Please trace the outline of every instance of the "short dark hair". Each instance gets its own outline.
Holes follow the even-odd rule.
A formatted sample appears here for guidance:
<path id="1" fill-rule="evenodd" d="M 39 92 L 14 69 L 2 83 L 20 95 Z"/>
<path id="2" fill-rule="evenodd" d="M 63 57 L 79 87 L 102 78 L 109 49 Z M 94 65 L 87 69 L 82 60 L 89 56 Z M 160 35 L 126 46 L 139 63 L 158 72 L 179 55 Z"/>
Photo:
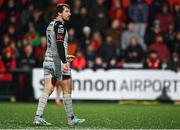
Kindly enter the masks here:
<path id="1" fill-rule="evenodd" d="M 56 8 L 56 14 L 61 13 L 64 11 L 64 7 L 68 8 L 69 10 L 70 8 L 71 7 L 67 4 L 63 3 L 62 4 L 58 4 Z"/>

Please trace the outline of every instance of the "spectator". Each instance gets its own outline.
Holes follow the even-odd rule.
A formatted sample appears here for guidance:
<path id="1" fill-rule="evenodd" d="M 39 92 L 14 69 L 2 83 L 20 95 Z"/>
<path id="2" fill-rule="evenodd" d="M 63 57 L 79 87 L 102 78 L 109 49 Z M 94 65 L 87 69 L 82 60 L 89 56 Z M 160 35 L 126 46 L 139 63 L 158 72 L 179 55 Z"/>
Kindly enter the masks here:
<path id="1" fill-rule="evenodd" d="M 108 12 L 110 20 L 113 21 L 114 20 L 118 20 L 119 29 L 123 29 L 125 26 L 125 22 L 127 19 L 126 13 L 124 11 L 121 7 L 119 2 L 115 3 L 117 4 L 112 4 L 112 6 L 109 10 Z"/>
<path id="2" fill-rule="evenodd" d="M 80 42 L 80 44 L 81 42 L 80 47 L 84 54 L 86 54 L 86 47 L 89 46 L 90 42 L 91 44 L 91 32 L 92 34 L 91 29 L 89 26 L 85 26 L 84 28 L 83 26 L 83 33 L 80 40 L 82 41 Z"/>
<path id="3" fill-rule="evenodd" d="M 12 74 L 9 72 L 7 72 L 11 69 L 16 69 L 16 62 L 13 56 L 10 51 L 9 52 L 5 52 L 7 53 L 3 56 L 5 57 L 1 57 L 0 55 L 0 81 L 12 81 Z"/>
<path id="4" fill-rule="evenodd" d="M 175 31 L 174 24 L 170 24 L 168 28 L 168 31 L 164 33 L 164 37 L 165 39 L 164 40 L 166 44 L 170 51 L 171 52 L 173 52 L 173 48 L 172 50 L 174 42 L 176 38 L 176 32 Z"/>
<path id="5" fill-rule="evenodd" d="M 73 20 L 71 20 L 69 25 L 70 25 L 75 28 L 76 32 L 78 37 L 80 37 L 82 28 L 80 18 L 81 14 L 80 16 L 80 12 L 82 5 L 82 1 L 80 0 L 74 0 L 72 1 L 73 3 L 72 7 L 72 11 L 71 16 L 72 14 L 71 19 Z"/>
<path id="6" fill-rule="evenodd" d="M 19 3 L 18 1 L 16 2 L 12 0 L 9 0 L 5 1 L 5 3 L 4 8 L 6 20 L 5 21 L 3 24 L 3 27 L 1 27 L 5 30 L 3 31 L 7 31 L 8 28 L 10 24 L 14 25 L 15 26 L 19 26 L 20 18 L 20 12 Z"/>
<path id="7" fill-rule="evenodd" d="M 5 8 L 4 8 L 8 18 L 13 12 L 16 16 L 17 16 L 19 12 L 17 11 L 19 11 L 18 6 L 18 2 L 16 2 L 13 0 L 9 0 L 5 1 Z"/>
<path id="8" fill-rule="evenodd" d="M 178 52 L 178 55 L 180 55 L 180 32 L 177 32 L 175 41 L 173 42 L 172 47 L 173 52 Z"/>
<path id="9" fill-rule="evenodd" d="M 138 34 L 134 29 L 134 22 L 133 24 L 132 22 L 128 24 L 128 29 L 127 30 L 123 32 L 122 37 L 121 43 L 121 47 L 124 51 L 126 49 L 130 42 L 130 40 L 132 37 L 136 37 L 138 40 L 140 44 L 143 48 L 144 50 L 146 47 L 144 43 L 143 38 L 143 37 Z"/>
<path id="10" fill-rule="evenodd" d="M 81 26 L 82 27 L 87 26 L 91 26 L 90 22 L 89 13 L 86 7 L 82 7 L 80 10 L 80 14 L 79 19 Z M 82 29 L 81 28 L 81 30 L 82 30 Z"/>
<path id="11" fill-rule="evenodd" d="M 14 26 L 19 26 L 18 22 L 19 24 L 20 20 L 19 19 L 20 15 L 19 17 L 19 12 L 14 12 L 10 13 L 8 17 L 10 18 L 6 21 L 5 26 L 7 28 L 9 24 L 16 25 Z"/>
<path id="12" fill-rule="evenodd" d="M 112 37 L 112 42 L 116 47 L 120 48 L 120 34 L 119 27 L 119 23 L 117 19 L 116 19 L 112 21 L 111 26 L 108 30 L 107 29 L 106 35 L 108 35 Z"/>
<path id="13" fill-rule="evenodd" d="M 77 22 L 75 26 L 74 24 L 75 29 L 77 33 L 76 37 L 77 36 L 79 38 L 81 38 L 82 34 L 83 27 L 87 26 L 91 27 L 92 26 L 90 22 L 91 21 L 89 15 L 88 16 L 89 13 L 86 7 L 82 7 L 80 10 L 79 16 L 78 17 L 78 21 Z"/>
<path id="14" fill-rule="evenodd" d="M 103 63 L 103 59 L 99 56 L 96 56 L 95 59 L 93 70 L 102 69 L 102 68 L 106 69 L 107 67 L 107 63 Z"/>
<path id="15" fill-rule="evenodd" d="M 101 32 L 95 32 L 92 37 L 90 45 L 91 43 L 96 54 L 98 54 L 100 51 L 102 44 L 102 37 L 100 33 Z"/>
<path id="16" fill-rule="evenodd" d="M 8 27 L 7 31 L 9 35 L 9 36 L 12 40 L 17 42 L 19 38 L 19 35 L 17 30 L 14 25 L 10 24 Z"/>
<path id="17" fill-rule="evenodd" d="M 29 27 L 29 31 L 26 33 L 25 38 L 27 38 L 33 47 L 39 46 L 41 43 L 40 35 L 39 32 L 37 32 L 32 22 L 29 22 L 28 27 Z"/>
<path id="18" fill-rule="evenodd" d="M 105 42 L 102 46 L 102 48 L 101 57 L 102 57 L 104 62 L 107 63 L 109 69 L 109 66 L 114 65 L 116 62 L 116 56 L 117 58 L 116 53 L 116 47 L 113 43 L 112 37 L 107 35 L 106 38 Z"/>
<path id="19" fill-rule="evenodd" d="M 73 17 L 79 16 L 80 11 L 82 4 L 81 0 L 73 0 L 73 8 L 72 6 L 73 10 L 72 8 L 72 14 L 73 16 L 71 17 L 75 16 Z"/>
<path id="20" fill-rule="evenodd" d="M 11 80 L 11 78 L 5 78 L 4 73 L 6 72 L 6 68 L 1 55 L 0 56 L 0 81 L 3 81 L 9 79 L 7 80 Z"/>
<path id="21" fill-rule="evenodd" d="M 7 55 L 5 54 L 10 52 L 10 55 L 15 55 L 16 54 L 16 50 L 14 42 L 10 39 L 9 35 L 4 35 L 3 42 L 3 55 Z"/>
<path id="22" fill-rule="evenodd" d="M 143 64 L 143 68 L 146 69 L 150 69 L 154 70 L 161 69 L 162 68 L 162 64 L 160 59 L 159 59 L 157 54 L 154 50 L 150 50 L 152 51 L 149 51 L 148 55 Z"/>
<path id="23" fill-rule="evenodd" d="M 31 44 L 28 44 L 23 47 L 23 52 L 18 61 L 18 65 L 19 67 L 22 71 L 22 72 L 18 74 L 18 86 L 19 86 L 17 95 L 17 99 L 22 100 L 28 101 L 32 101 L 33 96 L 32 79 L 32 69 L 36 67 L 37 66 L 37 62 L 33 54 L 33 49 Z"/>
<path id="24" fill-rule="evenodd" d="M 32 68 L 36 67 L 37 63 L 37 62 L 33 54 L 33 49 L 31 44 L 26 44 L 28 45 L 25 45 L 23 49 L 23 53 L 20 58 L 18 64 L 19 62 L 19 68 L 21 68 L 26 70 L 30 70 L 30 72 Z"/>
<path id="25" fill-rule="evenodd" d="M 174 7 L 173 12 L 173 16 L 175 24 L 175 30 L 179 31 L 180 29 L 180 4 L 175 4 Z"/>
<path id="26" fill-rule="evenodd" d="M 34 9 L 34 5 L 33 4 L 29 4 L 31 5 L 27 5 L 29 6 L 23 10 L 21 14 L 21 26 L 24 27 L 26 26 L 28 22 L 32 17 L 32 15 L 31 11 L 32 13 Z"/>
<path id="27" fill-rule="evenodd" d="M 81 51 L 79 49 L 76 54 L 76 56 L 73 61 L 72 64 L 72 68 L 77 70 L 81 70 L 85 69 L 86 65 L 86 61 L 85 57 Z"/>
<path id="28" fill-rule="evenodd" d="M 91 16 L 93 22 L 92 25 L 93 23 L 93 28 L 95 31 L 99 31 L 104 34 L 108 23 L 108 19 L 107 15 L 108 17 L 107 8 L 105 6 L 105 0 L 95 0 L 95 3 L 93 4 L 91 10 L 90 8 Z"/>
<path id="29" fill-rule="evenodd" d="M 176 72 L 180 72 L 180 60 L 179 56 L 177 52 L 174 52 L 172 55 L 172 56 L 171 60 L 167 63 L 167 69 L 168 69 L 172 70 Z"/>
<path id="30" fill-rule="evenodd" d="M 139 44 L 138 39 L 136 37 L 132 37 L 130 41 L 130 44 L 129 45 L 125 51 L 125 61 L 129 63 L 135 63 L 142 62 L 144 54 L 144 52 L 142 48 Z"/>
<path id="31" fill-rule="evenodd" d="M 172 11 L 175 5 L 180 5 L 180 1 L 178 0 L 169 0 L 169 3 L 171 10 Z"/>
<path id="32" fill-rule="evenodd" d="M 77 50 L 79 45 L 79 41 L 76 39 L 75 34 L 75 29 L 74 28 L 70 28 L 68 31 L 69 36 L 68 34 L 68 41 L 69 39 L 68 44 L 68 50 L 69 54 L 74 55 L 75 55 L 75 53 Z"/>
<path id="33" fill-rule="evenodd" d="M 49 21 L 53 21 L 51 20 L 55 18 L 55 13 L 54 13 L 56 10 L 56 5 L 58 4 L 58 0 L 52 0 L 49 4 L 47 9 L 45 10 L 44 19 L 46 24 L 48 24 L 51 22 Z"/>
<path id="34" fill-rule="evenodd" d="M 150 18 L 149 23 L 152 24 L 150 23 L 154 21 L 157 14 L 161 12 L 161 9 L 164 4 L 168 4 L 169 2 L 168 1 L 170 0 L 152 0 L 152 4 L 150 6 L 150 12 L 149 10 L 150 15 L 149 13 Z"/>
<path id="35" fill-rule="evenodd" d="M 27 44 L 31 44 L 28 39 L 27 37 L 23 37 L 21 40 L 21 41 L 18 47 L 18 50 L 20 54 L 24 54 L 24 48 Z"/>
<path id="36" fill-rule="evenodd" d="M 130 18 L 135 24 L 135 31 L 136 31 L 142 36 L 144 36 L 145 32 L 145 29 L 147 24 L 149 13 L 149 9 L 148 5 L 144 2 L 142 1 L 144 0 L 137 0 L 137 2 L 134 2 L 136 3 L 130 5 L 128 10 L 128 14 Z"/>
<path id="37" fill-rule="evenodd" d="M 167 5 L 165 3 L 162 8 L 162 10 L 158 15 L 157 13 L 156 20 L 159 20 L 160 24 L 160 27 L 162 31 L 167 32 L 168 30 L 169 25 L 173 23 L 173 19 L 172 14 L 171 14 L 169 9 Z"/>
<path id="38" fill-rule="evenodd" d="M 41 45 L 35 48 L 35 57 L 37 60 L 37 67 L 42 67 L 42 66 L 44 59 L 45 53 L 47 46 L 46 38 L 44 35 L 41 39 Z"/>
<path id="39" fill-rule="evenodd" d="M 43 35 L 47 34 L 44 32 L 46 32 L 45 27 L 46 29 L 45 25 L 46 25 L 42 16 L 43 14 L 43 12 L 39 10 L 35 9 L 37 10 L 34 10 L 32 14 L 33 14 L 32 17 L 33 15 L 33 20 L 32 18 L 33 22 L 32 20 L 35 30 L 42 35 Z"/>
<path id="40" fill-rule="evenodd" d="M 3 55 L 3 47 L 4 47 L 2 42 L 0 42 L 0 55 Z"/>
<path id="41" fill-rule="evenodd" d="M 168 48 L 165 44 L 164 42 L 163 44 L 163 38 L 160 34 L 159 36 L 156 36 L 155 41 L 155 43 L 151 44 L 148 48 L 148 52 L 152 50 L 154 50 L 157 54 L 160 60 L 164 63 L 166 63 L 170 58 L 170 53 Z"/>
<path id="42" fill-rule="evenodd" d="M 0 25 L 1 31 L 0 29 L 0 34 L 1 36 L 4 30 L 3 26 L 4 24 L 5 19 L 8 19 L 6 17 L 6 13 L 3 7 L 4 3 L 4 0 L 2 0 L 0 4 Z"/>
<path id="43" fill-rule="evenodd" d="M 123 1 L 112 0 L 116 2 L 116 3 L 120 3 L 121 2 L 122 3 L 122 7 L 123 9 L 127 9 L 131 3 L 132 0 L 121 0 Z"/>
<path id="44" fill-rule="evenodd" d="M 86 53 L 85 57 L 87 61 L 87 68 L 91 68 L 91 70 L 94 66 L 95 54 L 92 44 L 90 44 L 88 45 L 87 46 L 86 52 L 85 55 Z"/>
<path id="45" fill-rule="evenodd" d="M 155 20 L 152 27 L 149 29 L 148 28 L 145 34 L 145 37 L 144 37 L 146 45 L 148 46 L 154 42 L 154 38 L 159 35 L 164 35 L 164 34 L 161 30 L 159 23 L 159 21 L 157 20 Z"/>
<path id="46" fill-rule="evenodd" d="M 80 10 L 80 14 L 79 19 L 80 17 L 81 25 L 82 27 L 87 26 L 91 26 L 90 21 L 88 9 L 86 7 L 82 7 Z"/>

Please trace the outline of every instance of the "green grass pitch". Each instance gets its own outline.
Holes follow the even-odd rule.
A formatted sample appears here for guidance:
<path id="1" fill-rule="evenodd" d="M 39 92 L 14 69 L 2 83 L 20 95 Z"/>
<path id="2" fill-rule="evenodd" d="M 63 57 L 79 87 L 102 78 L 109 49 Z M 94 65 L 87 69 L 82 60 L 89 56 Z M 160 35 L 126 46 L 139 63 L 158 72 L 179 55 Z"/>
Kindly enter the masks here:
<path id="1" fill-rule="evenodd" d="M 44 117 L 47 121 L 54 125 L 46 127 L 38 126 L 38 127 L 33 125 L 32 122 L 37 106 L 37 102 L 33 103 L 12 103 L 0 102 L 0 129 L 17 129 L 21 128 L 26 129 L 56 129 L 141 129 L 139 128 L 146 129 L 180 129 L 180 106 L 176 105 L 165 104 L 153 105 L 122 105 L 115 103 L 103 103 L 99 102 L 95 103 L 77 102 L 74 103 L 74 111 L 78 117 L 82 117 L 86 119 L 85 123 L 81 125 L 72 126 L 70 127 L 66 125 L 66 118 L 63 105 L 61 106 L 56 106 L 53 102 L 49 102 L 45 110 Z"/>

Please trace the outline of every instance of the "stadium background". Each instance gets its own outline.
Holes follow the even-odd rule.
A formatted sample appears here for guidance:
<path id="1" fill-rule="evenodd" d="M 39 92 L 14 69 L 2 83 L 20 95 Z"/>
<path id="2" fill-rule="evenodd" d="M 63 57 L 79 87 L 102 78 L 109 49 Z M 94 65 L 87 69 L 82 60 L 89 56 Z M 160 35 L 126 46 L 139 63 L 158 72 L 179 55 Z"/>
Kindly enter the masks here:
<path id="1" fill-rule="evenodd" d="M 67 23 L 67 27 L 69 35 L 69 53 L 76 56 L 75 60 L 72 63 L 72 67 L 75 71 L 80 72 L 87 70 L 92 70 L 94 74 L 101 70 L 105 70 L 105 73 L 112 70 L 117 70 L 118 72 L 122 70 L 139 70 L 166 71 L 179 74 L 180 70 L 180 0 L 0 0 L 0 100 L 12 99 L 10 101 L 16 101 L 31 102 L 28 104 L 16 104 L 15 109 L 11 109 L 11 104 L 7 103 L 0 103 L 1 114 L 0 117 L 0 128 L 26 128 L 30 128 L 31 121 L 33 110 L 35 112 L 34 97 L 32 78 L 32 73 L 35 68 L 41 68 L 46 47 L 46 43 L 45 30 L 48 24 L 54 17 L 55 5 L 64 2 L 68 3 L 71 7 L 71 20 Z M 134 105 L 130 106 L 114 106 L 109 102 L 106 104 L 87 104 L 83 106 L 84 102 L 75 104 L 78 113 L 87 114 L 83 109 L 98 115 L 86 115 L 89 120 L 94 120 L 94 116 L 101 115 L 104 120 L 107 116 L 111 117 L 106 125 L 102 122 L 98 120 L 100 123 L 89 122 L 84 126 L 76 128 L 180 128 L 177 119 L 180 119 L 178 114 L 179 110 L 172 105 L 158 106 L 138 106 Z M 22 119 L 20 110 L 25 112 L 26 106 L 32 109 L 27 112 L 29 118 L 27 122 L 23 119 L 24 124 L 16 120 Z M 47 114 L 50 120 L 54 120 L 50 116 L 53 110 L 57 108 L 51 104 Z M 96 111 L 92 111 L 93 106 L 99 111 L 104 111 L 104 116 Z M 120 111 L 124 111 L 124 117 L 120 115 Z M 111 120 L 121 120 L 121 123 L 115 122 Z M 133 124 L 124 123 L 126 119 Z M 132 109 L 136 112 L 129 116 Z M 13 116 L 8 114 L 11 112 L 16 114 Z M 140 116 L 145 111 L 147 115 Z M 115 109 L 115 113 L 109 112 Z M 60 125 L 66 128 L 62 122 Z M 120 116 L 115 114 L 119 111 Z M 4 121 L 6 118 L 11 121 Z M 170 101 L 168 97 L 165 101 Z M 147 120 L 146 116 L 151 117 Z M 179 79 L 178 74 L 176 79 Z M 152 112 L 147 112 L 148 109 Z M 17 116 L 15 120 L 14 116 Z"/>
<path id="2" fill-rule="evenodd" d="M 62 2 L 67 2 L 72 7 L 72 14 L 71 21 L 67 24 L 69 35 L 69 53 L 76 56 L 75 60 L 72 63 L 72 68 L 79 71 L 88 68 L 93 70 L 102 69 L 108 70 L 109 69 L 151 69 L 155 70 L 162 69 L 164 70 L 169 69 L 176 72 L 180 71 L 180 34 L 179 29 L 180 17 L 179 13 L 180 9 L 179 1 L 177 0 L 128 0 L 94 0 L 88 1 L 82 0 L 72 0 L 68 1 L 64 0 L 44 0 L 43 5 L 41 0 L 0 0 L 0 37 L 1 41 L 0 48 L 0 81 L 2 82 L 2 86 L 10 83 L 18 85 L 18 92 L 22 91 L 21 93 L 32 91 L 32 86 L 28 87 L 31 82 L 31 70 L 34 68 L 42 68 L 42 64 L 46 46 L 45 28 L 54 17 L 55 5 Z"/>
<path id="3" fill-rule="evenodd" d="M 163 70 L 170 70 L 177 73 L 180 69 L 180 61 L 179 57 L 180 53 L 180 35 L 179 16 L 180 6 L 178 0 L 159 0 L 155 1 L 151 0 L 113 0 L 109 1 L 105 0 L 93 0 L 89 1 L 81 0 L 51 0 L 40 1 L 34 0 L 6 0 L 0 0 L 0 36 L 1 41 L 0 48 L 0 79 L 2 94 L 6 96 L 6 92 L 14 92 L 18 100 L 33 100 L 32 75 L 32 70 L 35 68 L 42 68 L 43 59 L 46 48 L 46 43 L 45 30 L 48 24 L 55 16 L 54 12 L 56 4 L 66 2 L 71 5 L 72 11 L 71 21 L 67 23 L 67 27 L 69 35 L 69 53 L 76 56 L 75 60 L 72 63 L 72 69 L 79 71 L 86 69 L 90 69 L 94 71 L 101 69 L 107 70 L 114 69 L 140 69 Z"/>

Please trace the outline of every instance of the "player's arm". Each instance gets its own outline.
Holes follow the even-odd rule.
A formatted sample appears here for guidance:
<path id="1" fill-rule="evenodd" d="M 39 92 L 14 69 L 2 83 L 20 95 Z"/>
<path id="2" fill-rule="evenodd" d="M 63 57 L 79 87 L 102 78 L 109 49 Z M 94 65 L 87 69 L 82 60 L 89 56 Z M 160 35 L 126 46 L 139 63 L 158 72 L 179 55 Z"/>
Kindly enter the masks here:
<path id="1" fill-rule="evenodd" d="M 57 23 L 54 27 L 55 32 L 55 36 L 57 47 L 58 53 L 60 58 L 63 63 L 64 64 L 68 63 L 67 62 L 65 54 L 64 41 L 65 36 L 66 32 L 64 25 Z"/>

